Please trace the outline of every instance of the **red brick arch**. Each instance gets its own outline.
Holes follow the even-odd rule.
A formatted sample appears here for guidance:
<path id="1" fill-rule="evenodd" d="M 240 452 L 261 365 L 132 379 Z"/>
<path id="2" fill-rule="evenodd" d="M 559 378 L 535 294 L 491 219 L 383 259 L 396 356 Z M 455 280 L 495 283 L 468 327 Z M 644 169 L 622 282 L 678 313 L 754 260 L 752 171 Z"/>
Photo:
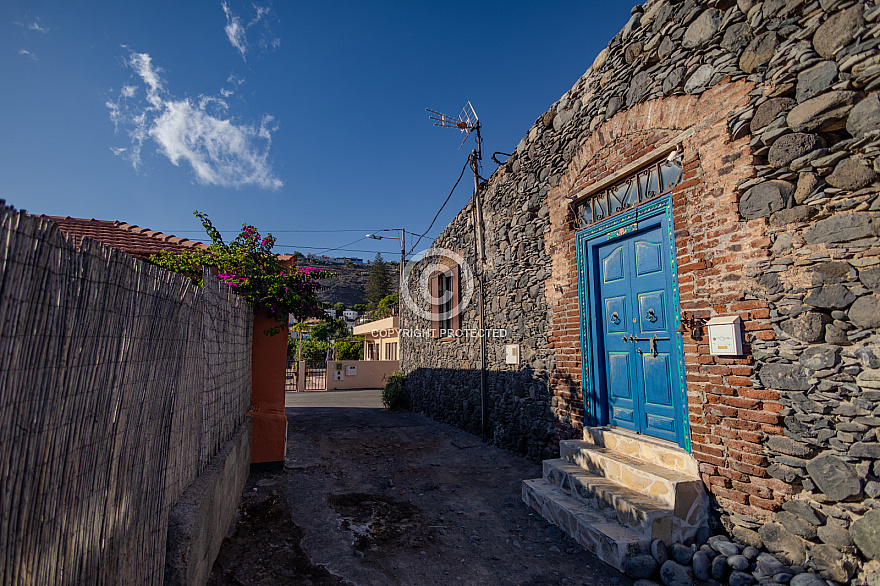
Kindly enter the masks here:
<path id="1" fill-rule="evenodd" d="M 574 242 L 575 230 L 569 210 L 569 196 L 630 164 L 686 133 L 681 147 L 684 157 L 684 180 L 672 191 L 681 309 L 703 318 L 715 315 L 740 315 L 748 336 L 765 340 L 774 339 L 767 302 L 746 299 L 751 280 L 747 275 L 750 268 L 770 256 L 766 219 L 742 221 L 738 213 L 736 184 L 755 175 L 754 162 L 747 137 L 732 141 L 728 129 L 728 114 L 748 106 L 753 84 L 743 81 L 731 83 L 725 80 L 700 95 L 677 95 L 638 104 L 601 123 L 581 145 L 555 188 L 547 194 L 551 228 L 545 235 L 545 248 L 553 264 L 545 289 L 553 317 L 552 335 L 548 336 L 548 346 L 555 352 L 556 368 L 550 381 L 559 413 L 576 428 L 583 426 L 578 305 Z M 686 336 L 684 348 L 692 453 L 699 463 L 702 479 L 723 508 L 763 519 L 791 493 L 791 486 L 768 476 L 762 441 L 767 435 L 782 435 L 779 398 L 775 391 L 753 388 L 754 361 L 750 355 L 733 359 L 710 356 L 706 339 L 697 342 Z"/>

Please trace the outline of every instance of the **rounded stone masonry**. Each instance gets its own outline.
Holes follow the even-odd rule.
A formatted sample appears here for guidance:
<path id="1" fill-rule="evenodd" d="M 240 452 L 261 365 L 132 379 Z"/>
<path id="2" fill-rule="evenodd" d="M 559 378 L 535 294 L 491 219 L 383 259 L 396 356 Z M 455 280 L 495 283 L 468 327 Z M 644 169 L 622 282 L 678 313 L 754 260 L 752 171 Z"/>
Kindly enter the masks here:
<path id="1" fill-rule="evenodd" d="M 795 99 L 784 97 L 780 97 L 766 100 L 758 106 L 754 116 L 750 123 L 750 129 L 752 133 L 756 133 L 774 121 L 779 114 L 791 110 L 797 103 Z"/>
<path id="2" fill-rule="evenodd" d="M 864 515 L 861 519 L 854 521 L 850 528 L 850 534 L 854 543 L 864 555 L 871 559 L 880 561 L 880 510 L 872 510 Z"/>
<path id="3" fill-rule="evenodd" d="M 864 329 L 875 329 L 880 327 L 880 298 L 872 295 L 868 295 L 859 298 L 853 303 L 848 312 L 848 317 L 853 324 Z"/>
<path id="4" fill-rule="evenodd" d="M 691 49 L 703 46 L 710 41 L 719 29 L 723 16 L 719 10 L 709 9 L 702 12 L 687 29 L 682 38 L 682 46 L 687 49 Z"/>
<path id="5" fill-rule="evenodd" d="M 827 182 L 831 185 L 838 188 L 854 191 L 870 185 L 878 176 L 870 166 L 863 164 L 856 158 L 850 157 L 839 162 L 830 176 L 827 177 Z"/>
<path id="6" fill-rule="evenodd" d="M 774 167 L 786 167 L 795 160 L 817 149 L 824 148 L 826 145 L 825 140 L 820 136 L 814 134 L 798 133 L 793 133 L 781 137 L 776 140 L 771 147 L 768 156 L 769 163 Z"/>
<path id="7" fill-rule="evenodd" d="M 823 61 L 808 69 L 800 73 L 797 78 L 797 83 L 796 96 L 797 102 L 802 102 L 829 89 L 838 76 L 838 65 L 833 61 Z"/>
<path id="8" fill-rule="evenodd" d="M 851 465 L 833 453 L 826 452 L 807 462 L 806 469 L 811 479 L 822 492 L 833 501 L 842 501 L 862 493 L 862 482 L 856 469 Z"/>
<path id="9" fill-rule="evenodd" d="M 878 92 L 874 92 L 864 99 L 859 102 L 852 110 L 847 118 L 846 129 L 853 137 L 859 138 L 865 136 L 880 134 L 880 98 Z"/>
<path id="10" fill-rule="evenodd" d="M 825 309 L 844 309 L 852 304 L 855 298 L 848 288 L 839 284 L 832 284 L 819 287 L 812 289 L 804 300 L 805 304 L 818 308 Z"/>
<path id="11" fill-rule="evenodd" d="M 804 391 L 809 389 L 810 385 L 807 374 L 804 368 L 799 365 L 793 364 L 772 363 L 766 364 L 759 370 L 759 377 L 763 385 L 768 388 L 796 391 Z M 771 436 L 768 441 L 777 441 L 786 439 L 780 436 Z"/>
<path id="12" fill-rule="evenodd" d="M 781 322 L 780 327 L 786 334 L 798 340 L 808 343 L 815 343 L 824 340 L 825 334 L 825 327 L 832 322 L 831 317 L 824 313 L 812 312 L 806 312 Z"/>
<path id="13" fill-rule="evenodd" d="M 858 97 L 857 92 L 847 91 L 835 91 L 825 93 L 805 101 L 794 107 L 787 115 L 787 124 L 794 132 L 801 133 L 828 132 L 845 128 L 847 118 Z"/>
<path id="14" fill-rule="evenodd" d="M 837 244 L 865 238 L 877 237 L 880 221 L 872 214 L 854 212 L 838 214 L 816 222 L 804 232 L 804 238 L 808 244 Z"/>
<path id="15" fill-rule="evenodd" d="M 739 63 L 740 68 L 747 73 L 753 73 L 766 64 L 772 58 L 778 43 L 778 38 L 775 32 L 770 31 L 756 36 L 748 45 L 743 52 L 740 58 Z"/>
<path id="16" fill-rule="evenodd" d="M 813 38 L 813 45 L 816 52 L 827 60 L 833 58 L 836 52 L 851 42 L 857 31 L 864 25 L 863 8 L 860 2 L 847 10 L 831 15 L 816 31 Z"/>
<path id="17" fill-rule="evenodd" d="M 749 220 L 767 216 L 786 207 L 788 201 L 795 191 L 795 186 L 786 181 L 773 180 L 756 185 L 744 194 L 740 200 L 739 207 L 740 214 L 744 219 Z"/>

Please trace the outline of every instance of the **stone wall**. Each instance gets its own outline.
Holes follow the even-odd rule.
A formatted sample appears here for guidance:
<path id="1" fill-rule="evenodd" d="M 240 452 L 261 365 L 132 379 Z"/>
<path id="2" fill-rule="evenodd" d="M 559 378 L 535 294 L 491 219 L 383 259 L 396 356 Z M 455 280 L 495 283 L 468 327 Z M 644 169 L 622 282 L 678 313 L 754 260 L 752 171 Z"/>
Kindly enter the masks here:
<path id="1" fill-rule="evenodd" d="M 842 583 L 878 575 L 880 547 L 874 528 L 880 520 L 880 442 L 880 351 L 877 347 L 880 322 L 880 189 L 877 182 L 880 169 L 880 7 L 876 1 L 730 0 L 665 0 L 634 7 L 630 21 L 568 92 L 529 128 L 513 155 L 483 186 L 481 196 L 486 235 L 486 327 L 508 329 L 508 338 L 489 339 L 486 427 L 489 440 L 540 458 L 554 453 L 556 440 L 579 435 L 584 422 L 574 249 L 575 224 L 567 205 L 567 196 L 677 139 L 684 155 L 685 181 L 672 192 L 681 309 L 697 316 L 740 315 L 745 327 L 746 356 L 737 360 L 712 357 L 704 340 L 686 340 L 685 351 L 692 451 L 724 525 L 738 539 L 764 545 L 795 563 L 811 565 L 825 577 Z M 416 410 L 476 432 L 481 426 L 477 339 L 440 340 L 403 339 L 404 366 Z M 433 243 L 460 253 L 474 266 L 473 219 L 469 204 Z M 522 344 L 522 368 L 504 366 L 503 344 Z M 463 314 L 462 323 L 477 327 L 476 303 Z M 405 327 L 431 327 L 415 315 L 404 314 Z"/>

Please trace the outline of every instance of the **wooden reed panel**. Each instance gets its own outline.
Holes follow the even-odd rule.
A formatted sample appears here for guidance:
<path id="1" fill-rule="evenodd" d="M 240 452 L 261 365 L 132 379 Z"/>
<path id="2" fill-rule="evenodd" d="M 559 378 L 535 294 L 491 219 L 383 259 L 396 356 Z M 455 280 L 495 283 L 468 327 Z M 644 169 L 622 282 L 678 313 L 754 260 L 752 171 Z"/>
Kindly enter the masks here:
<path id="1" fill-rule="evenodd" d="M 0 584 L 162 584 L 168 513 L 188 485 L 198 476 L 243 421 L 250 399 L 252 309 L 209 274 L 203 288 L 194 287 L 188 280 L 85 238 L 78 251 L 49 219 L 24 215 L 0 204 L 0 447 Z"/>

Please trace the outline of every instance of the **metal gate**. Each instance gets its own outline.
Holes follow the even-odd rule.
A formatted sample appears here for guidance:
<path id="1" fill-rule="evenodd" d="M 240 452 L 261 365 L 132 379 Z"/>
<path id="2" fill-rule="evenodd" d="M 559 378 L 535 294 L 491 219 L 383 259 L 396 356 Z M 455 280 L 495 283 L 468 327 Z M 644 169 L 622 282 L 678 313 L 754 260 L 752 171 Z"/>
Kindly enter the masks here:
<path id="1" fill-rule="evenodd" d="M 305 386 L 304 390 L 308 391 L 313 390 L 322 390 L 326 389 L 327 369 L 327 363 L 324 361 L 312 362 L 308 361 L 304 363 L 305 367 Z"/>
<path id="2" fill-rule="evenodd" d="M 298 360 L 289 358 L 287 361 L 285 383 L 285 391 L 289 392 L 293 391 L 297 391 L 298 371 Z"/>

